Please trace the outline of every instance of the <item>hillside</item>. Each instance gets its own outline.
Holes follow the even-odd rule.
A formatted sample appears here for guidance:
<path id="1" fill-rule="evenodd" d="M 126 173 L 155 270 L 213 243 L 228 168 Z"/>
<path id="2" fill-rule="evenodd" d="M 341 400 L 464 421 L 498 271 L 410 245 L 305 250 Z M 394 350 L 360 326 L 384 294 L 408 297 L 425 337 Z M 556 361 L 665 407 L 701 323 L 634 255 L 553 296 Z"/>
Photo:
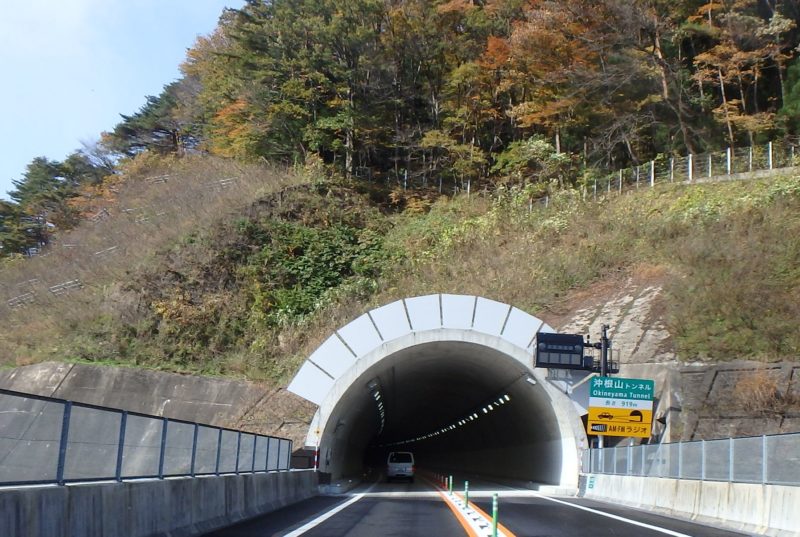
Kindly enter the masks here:
<path id="1" fill-rule="evenodd" d="M 600 300 L 626 276 L 649 280 L 663 289 L 657 314 L 670 336 L 666 344 L 685 362 L 752 359 L 766 362 L 795 359 L 800 342 L 796 328 L 800 287 L 800 177 L 790 173 L 765 179 L 697 185 L 664 185 L 595 201 L 583 201 L 577 192 L 566 189 L 549 198 L 549 207 L 531 206 L 524 189 L 505 189 L 493 195 L 434 199 L 418 191 L 384 193 L 322 175 L 289 187 L 231 201 L 227 210 L 183 228 L 116 274 L 105 264 L 83 268 L 84 288 L 3 312 L 2 363 L 9 366 L 52 360 L 116 363 L 190 373 L 238 376 L 284 384 L 307 353 L 335 329 L 367 309 L 401 297 L 437 292 L 475 294 L 506 301 L 559 325 L 586 302 Z M 12 288 L 21 275 L 68 274 L 76 265 L 54 255 L 7 266 L 0 276 L 4 285 Z M 131 223 L 119 219 L 107 224 L 130 229 Z"/>

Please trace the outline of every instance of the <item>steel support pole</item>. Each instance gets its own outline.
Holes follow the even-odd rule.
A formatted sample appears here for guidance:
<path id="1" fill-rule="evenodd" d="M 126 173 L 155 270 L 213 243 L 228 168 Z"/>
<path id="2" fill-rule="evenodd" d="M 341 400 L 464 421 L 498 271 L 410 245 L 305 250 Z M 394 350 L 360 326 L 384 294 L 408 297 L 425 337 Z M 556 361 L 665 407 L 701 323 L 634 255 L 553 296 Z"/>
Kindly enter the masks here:
<path id="1" fill-rule="evenodd" d="M 115 477 L 116 481 L 121 482 L 122 480 L 122 475 L 123 455 L 126 429 L 126 425 L 128 413 L 127 411 L 122 411 L 121 415 L 119 436 L 118 441 L 117 459 L 116 464 Z"/>
<path id="2" fill-rule="evenodd" d="M 57 466 L 57 475 L 56 480 L 59 485 L 64 485 L 65 483 L 64 477 L 69 429 L 72 405 L 72 401 L 67 401 L 64 406 L 62 420 L 62 424 L 59 448 L 59 456 Z"/>
<path id="3" fill-rule="evenodd" d="M 162 423 L 162 430 L 160 450 L 158 470 L 158 475 L 159 479 L 164 479 L 164 473 L 165 455 L 167 438 L 168 426 L 168 418 L 163 418 Z"/>

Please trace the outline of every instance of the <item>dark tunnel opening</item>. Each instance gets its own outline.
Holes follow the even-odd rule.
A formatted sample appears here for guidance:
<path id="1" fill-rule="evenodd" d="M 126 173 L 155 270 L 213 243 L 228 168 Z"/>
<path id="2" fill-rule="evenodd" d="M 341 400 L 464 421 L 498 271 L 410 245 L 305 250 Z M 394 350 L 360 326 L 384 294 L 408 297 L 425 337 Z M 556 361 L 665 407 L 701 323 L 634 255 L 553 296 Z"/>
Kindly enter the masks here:
<path id="1" fill-rule="evenodd" d="M 327 419 L 321 445 L 321 471 L 330 472 L 334 478 L 361 475 L 371 468 L 383 469 L 389 451 L 412 451 L 420 469 L 445 470 L 556 485 L 562 481 L 562 466 L 564 457 L 563 432 L 552 397 L 530 368 L 516 359 L 494 348 L 464 341 L 437 341 L 409 347 L 387 356 L 363 372 L 342 395 Z"/>

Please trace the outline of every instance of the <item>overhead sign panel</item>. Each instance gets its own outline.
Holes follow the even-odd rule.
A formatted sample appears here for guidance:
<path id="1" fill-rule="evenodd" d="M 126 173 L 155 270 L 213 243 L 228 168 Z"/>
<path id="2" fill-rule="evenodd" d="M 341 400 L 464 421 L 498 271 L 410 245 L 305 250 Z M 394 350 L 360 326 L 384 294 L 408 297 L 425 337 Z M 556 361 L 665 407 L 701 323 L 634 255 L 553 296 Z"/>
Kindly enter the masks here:
<path id="1" fill-rule="evenodd" d="M 569 334 L 547 333 L 541 332 L 537 334 L 536 359 L 536 367 L 564 369 L 586 369 L 584 361 L 584 348 L 583 337 L 580 335 Z"/>
<path id="2" fill-rule="evenodd" d="M 587 433 L 595 435 L 637 437 L 647 438 L 651 435 L 652 421 L 652 412 L 655 384 L 653 380 L 604 377 L 597 377 L 591 380 L 590 388 L 589 411 L 587 427 Z"/>

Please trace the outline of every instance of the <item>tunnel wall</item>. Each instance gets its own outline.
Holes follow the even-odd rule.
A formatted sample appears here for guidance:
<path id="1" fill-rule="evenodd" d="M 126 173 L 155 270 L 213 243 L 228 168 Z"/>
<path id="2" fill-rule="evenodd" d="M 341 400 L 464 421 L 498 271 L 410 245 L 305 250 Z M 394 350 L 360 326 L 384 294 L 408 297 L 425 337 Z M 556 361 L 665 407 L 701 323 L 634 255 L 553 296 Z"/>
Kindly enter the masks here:
<path id="1" fill-rule="evenodd" d="M 0 536 L 67 537 L 101 537 L 114 536 L 141 537 L 163 535 L 174 537 L 197 535 L 272 511 L 315 495 L 317 491 L 317 474 L 311 470 L 255 474 L 91 484 L 5 489 L 0 490 Z"/>

